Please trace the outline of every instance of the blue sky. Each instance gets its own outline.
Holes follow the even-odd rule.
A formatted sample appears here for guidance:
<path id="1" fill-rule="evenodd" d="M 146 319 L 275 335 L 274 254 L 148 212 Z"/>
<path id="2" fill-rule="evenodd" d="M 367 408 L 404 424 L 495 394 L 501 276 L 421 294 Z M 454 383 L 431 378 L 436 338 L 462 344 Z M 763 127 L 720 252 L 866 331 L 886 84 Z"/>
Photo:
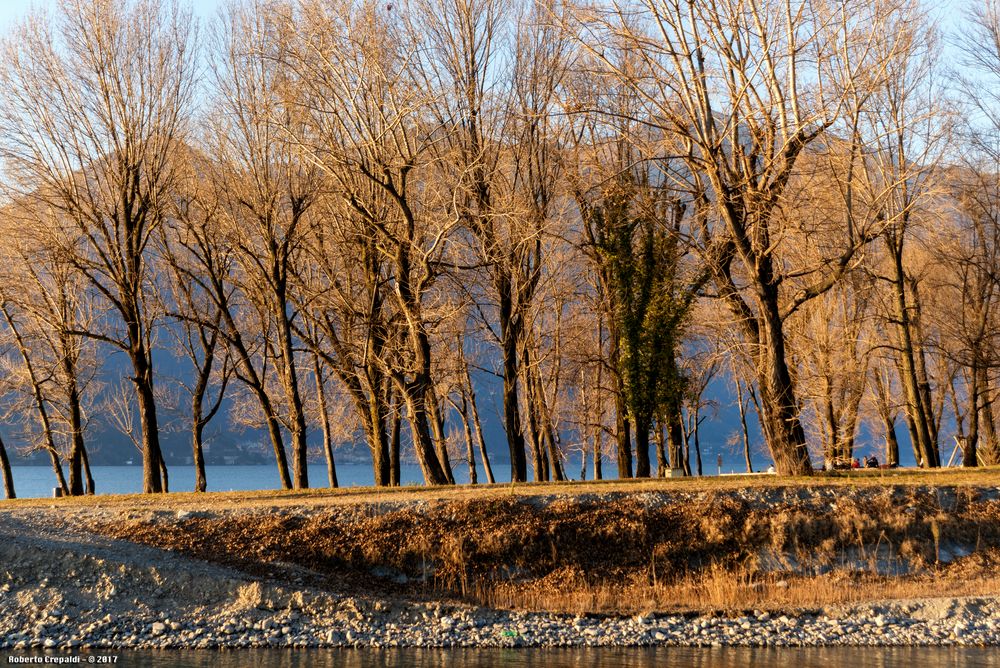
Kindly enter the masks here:
<path id="1" fill-rule="evenodd" d="M 22 17 L 34 6 L 52 6 L 56 5 L 56 0 L 0 0 L 0 30 L 4 29 L 14 21 Z M 965 7 L 973 4 L 975 0 L 924 0 L 924 4 L 940 17 L 944 28 L 952 28 L 961 18 L 961 10 Z M 222 0 L 188 0 L 194 7 L 198 14 L 205 17 L 212 16 Z"/>
<path id="2" fill-rule="evenodd" d="M 10 25 L 27 14 L 32 7 L 52 7 L 56 6 L 56 0 L 0 0 L 0 30 L 4 30 Z M 199 15 L 207 17 L 213 15 L 222 0 L 188 0 Z"/>

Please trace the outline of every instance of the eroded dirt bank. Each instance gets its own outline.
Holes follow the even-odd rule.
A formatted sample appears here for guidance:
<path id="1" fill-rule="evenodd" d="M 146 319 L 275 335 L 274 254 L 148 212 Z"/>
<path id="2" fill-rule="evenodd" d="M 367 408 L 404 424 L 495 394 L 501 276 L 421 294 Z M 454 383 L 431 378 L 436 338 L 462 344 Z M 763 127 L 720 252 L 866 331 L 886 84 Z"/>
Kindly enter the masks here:
<path id="1" fill-rule="evenodd" d="M 498 488 L 472 498 L 367 497 L 347 502 L 256 502 L 132 508 L 122 503 L 59 504 L 4 508 L 0 516 L 0 646 L 203 646 L 350 645 L 795 644 L 999 644 L 1000 622 L 995 567 L 1000 557 L 1000 490 L 991 486 L 777 486 L 748 489 L 516 494 Z"/>
<path id="2" fill-rule="evenodd" d="M 661 492 L 520 496 L 493 494 L 481 499 L 262 508 L 222 512 L 154 511 L 132 513 L 108 522 L 97 518 L 89 525 L 104 535 L 161 547 L 257 573 L 266 573 L 276 564 L 301 566 L 320 582 L 324 577 L 406 596 L 456 597 L 475 602 L 567 611 L 641 612 L 643 608 L 672 609 L 805 605 L 870 597 L 877 594 L 922 593 L 921 586 L 964 594 L 989 593 L 1000 550 L 1000 495 L 995 487 L 918 487 L 848 488 L 818 486 L 697 492 Z"/>

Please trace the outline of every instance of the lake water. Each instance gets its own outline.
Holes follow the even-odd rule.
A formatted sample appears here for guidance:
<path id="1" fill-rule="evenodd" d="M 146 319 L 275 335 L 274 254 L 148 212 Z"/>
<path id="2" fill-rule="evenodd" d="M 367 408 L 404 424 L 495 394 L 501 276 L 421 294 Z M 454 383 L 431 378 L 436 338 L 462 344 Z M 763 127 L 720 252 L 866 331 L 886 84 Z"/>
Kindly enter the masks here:
<path id="1" fill-rule="evenodd" d="M 276 467 L 264 465 L 218 465 L 205 467 L 208 491 L 239 491 L 281 489 L 280 481 Z M 97 494 L 119 494 L 140 493 L 142 489 L 142 466 L 93 466 L 92 470 Z M 56 484 L 54 472 L 50 466 L 15 466 L 11 469 L 18 498 L 51 497 Z M 345 464 L 337 466 L 338 481 L 341 486 L 372 486 L 375 479 L 370 464 Z M 168 470 L 170 492 L 193 491 L 195 482 L 195 470 L 193 466 L 170 466 Z M 325 464 L 311 464 L 308 468 L 310 486 L 315 487 L 326 487 L 328 482 Z M 421 483 L 423 479 L 419 466 L 401 466 L 401 481 L 404 485 Z M 464 482 L 469 478 L 456 468 L 455 475 Z M 480 474 L 480 480 L 485 480 L 485 474 Z"/>
<path id="2" fill-rule="evenodd" d="M 206 465 L 208 491 L 280 490 L 280 482 L 275 465 Z M 92 472 L 98 494 L 119 494 L 140 493 L 142 489 L 142 466 L 93 466 Z M 20 498 L 51 497 L 57 483 L 51 466 L 16 466 L 12 467 L 16 495 Z M 338 482 L 341 487 L 372 486 L 375 479 L 369 463 L 345 463 L 337 463 Z M 193 466 L 173 466 L 169 467 L 169 487 L 172 492 L 193 491 L 195 482 L 195 470 Z M 310 486 L 316 488 L 326 487 L 328 483 L 325 463 L 315 463 L 308 466 Z M 406 485 L 418 485 L 424 482 L 419 466 L 405 463 L 401 468 L 401 484 Z M 745 469 L 741 456 L 728 455 L 724 458 L 723 471 L 740 473 Z M 510 482 L 509 462 L 497 462 L 492 466 L 497 483 Z M 455 460 L 452 464 L 457 483 L 468 483 L 468 469 L 463 461 Z M 604 479 L 615 479 L 618 470 L 613 462 L 603 462 Z M 566 466 L 567 474 L 576 479 L 579 477 L 579 466 Z M 478 466 L 478 482 L 486 482 L 485 470 Z M 707 475 L 717 474 L 716 465 L 704 469 Z M 588 467 L 587 478 L 591 478 L 592 470 Z"/>
<path id="3" fill-rule="evenodd" d="M 912 668 L 916 666 L 960 668 L 1000 668 L 1000 651 L 994 648 L 819 648 L 801 649 L 685 648 L 625 649 L 585 648 L 560 650 L 545 649 L 475 650 L 277 650 L 114 652 L 93 651 L 81 653 L 81 665 L 89 665 L 88 656 L 118 656 L 116 666 L 130 668 L 242 668 L 248 666 L 264 668 L 462 668 L 466 667 L 541 668 L 835 668 L 843 666 L 856 666 L 866 668 Z M 0 652 L 2 665 L 33 665 L 8 662 L 9 653 Z"/>

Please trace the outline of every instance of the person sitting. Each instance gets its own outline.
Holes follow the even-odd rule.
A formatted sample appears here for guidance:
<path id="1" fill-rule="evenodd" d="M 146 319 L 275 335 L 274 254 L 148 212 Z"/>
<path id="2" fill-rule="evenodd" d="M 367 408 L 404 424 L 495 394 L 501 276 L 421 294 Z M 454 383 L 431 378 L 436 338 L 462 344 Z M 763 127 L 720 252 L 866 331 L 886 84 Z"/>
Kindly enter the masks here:
<path id="1" fill-rule="evenodd" d="M 868 468 L 879 468 L 879 463 L 877 458 L 874 454 L 870 458 L 866 456 L 865 467 Z"/>
<path id="2" fill-rule="evenodd" d="M 851 463 L 851 467 L 852 469 L 856 469 L 861 468 L 861 465 L 859 461 L 856 457 L 854 457 Z"/>

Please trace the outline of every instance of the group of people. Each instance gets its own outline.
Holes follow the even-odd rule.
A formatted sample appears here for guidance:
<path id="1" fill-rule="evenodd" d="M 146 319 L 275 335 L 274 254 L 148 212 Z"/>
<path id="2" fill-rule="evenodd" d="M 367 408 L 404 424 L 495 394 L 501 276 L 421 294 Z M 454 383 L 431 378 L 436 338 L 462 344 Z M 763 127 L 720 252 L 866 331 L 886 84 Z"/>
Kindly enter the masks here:
<path id="1" fill-rule="evenodd" d="M 863 466 L 865 468 L 879 468 L 879 462 L 875 454 L 870 456 L 865 456 Z M 861 462 L 855 457 L 852 462 L 852 468 L 862 468 Z"/>
<path id="2" fill-rule="evenodd" d="M 843 458 L 827 459 L 825 469 L 828 470 L 857 469 L 864 468 L 872 468 L 876 469 L 880 467 L 879 459 L 874 455 L 869 456 L 865 455 L 863 462 L 856 457 L 849 459 Z"/>

